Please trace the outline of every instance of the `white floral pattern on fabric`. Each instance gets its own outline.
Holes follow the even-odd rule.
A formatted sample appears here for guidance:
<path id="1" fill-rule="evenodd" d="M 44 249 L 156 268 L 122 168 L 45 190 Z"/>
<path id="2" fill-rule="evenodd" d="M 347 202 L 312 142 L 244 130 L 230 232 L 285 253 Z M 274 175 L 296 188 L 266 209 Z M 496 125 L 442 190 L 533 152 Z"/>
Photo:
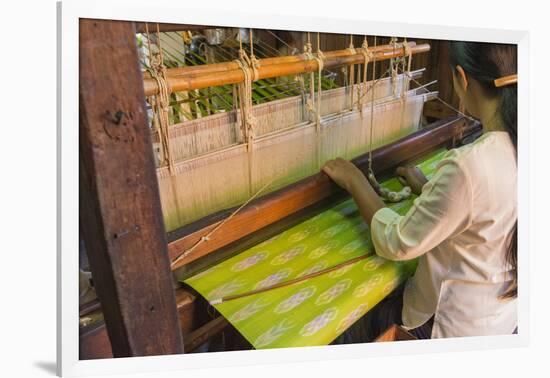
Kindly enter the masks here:
<path id="1" fill-rule="evenodd" d="M 232 315 L 229 319 L 231 322 L 236 323 L 245 320 L 270 304 L 270 302 L 263 298 L 260 298 L 250 303 L 240 309 Z"/>
<path id="2" fill-rule="evenodd" d="M 368 311 L 368 303 L 363 303 L 344 317 L 337 326 L 336 331 L 339 334 L 343 333 L 347 329 L 354 323 L 364 314 Z"/>
<path id="3" fill-rule="evenodd" d="M 329 252 L 334 250 L 339 247 L 340 242 L 336 240 L 329 240 L 328 242 L 323 245 L 319 246 L 309 253 L 308 257 L 311 259 L 315 259 L 319 258 L 323 256 Z"/>
<path id="4" fill-rule="evenodd" d="M 364 282 L 359 285 L 354 289 L 353 296 L 357 298 L 362 297 L 369 294 L 382 280 L 382 276 L 381 274 L 377 274 L 373 276 L 368 280 Z"/>
<path id="5" fill-rule="evenodd" d="M 262 251 L 255 254 L 235 264 L 231 267 L 231 271 L 236 272 L 240 272 L 245 270 L 261 261 L 265 260 L 269 255 L 270 254 L 266 251 Z"/>
<path id="6" fill-rule="evenodd" d="M 327 239 L 335 237 L 338 234 L 345 230 L 351 226 L 347 223 L 342 222 L 323 231 L 319 236 L 323 239 Z"/>
<path id="7" fill-rule="evenodd" d="M 315 302 L 316 306 L 324 305 L 328 304 L 336 298 L 343 294 L 350 286 L 353 280 L 350 279 L 346 279 L 336 283 L 336 284 L 332 286 L 321 294 L 319 296 Z"/>
<path id="8" fill-rule="evenodd" d="M 336 278 L 341 276 L 345 274 L 350 270 L 354 268 L 355 264 L 349 264 L 335 270 L 329 273 L 328 276 L 330 278 Z"/>
<path id="9" fill-rule="evenodd" d="M 271 260 L 271 265 L 281 265 L 285 264 L 296 257 L 301 254 L 305 251 L 306 247 L 302 245 L 298 246 L 296 246 L 280 254 L 273 258 L 272 262 Z"/>
<path id="10" fill-rule="evenodd" d="M 316 263 L 303 271 L 297 275 L 297 277 L 301 277 L 310 274 L 317 272 L 328 267 L 328 262 L 323 260 L 323 261 L 316 262 Z"/>
<path id="11" fill-rule="evenodd" d="M 276 235 L 264 241 L 257 245 L 256 244 L 256 248 L 261 248 L 273 243 L 274 242 L 282 238 L 283 237 L 283 233 Z"/>
<path id="12" fill-rule="evenodd" d="M 245 281 L 240 279 L 236 278 L 217 287 L 208 293 L 207 298 L 220 298 L 228 295 L 234 292 L 239 289 L 245 285 Z"/>
<path id="13" fill-rule="evenodd" d="M 197 280 L 201 278 L 210 274 L 218 269 L 219 269 L 219 265 L 215 265 L 195 275 L 188 280 L 190 281 Z"/>
<path id="14" fill-rule="evenodd" d="M 288 241 L 294 243 L 299 242 L 305 239 L 309 236 L 313 234 L 318 231 L 318 226 L 312 225 L 300 231 L 296 232 L 292 234 L 288 237 Z"/>
<path id="15" fill-rule="evenodd" d="M 304 222 L 304 223 L 311 224 L 315 223 L 316 222 L 326 215 L 324 213 L 320 213 L 315 216 Z"/>
<path id="16" fill-rule="evenodd" d="M 214 305 L 256 349 L 296 346 L 326 345 L 357 320 L 360 316 L 379 302 L 384 296 L 413 273 L 416 266 L 416 261 L 393 262 L 371 255 L 365 259 L 304 281 L 256 295 L 252 295 Z M 209 301 L 246 292 L 310 274 L 336 265 L 361 254 L 374 252 L 368 225 L 362 219 L 352 199 L 348 199 L 334 207 L 290 228 L 283 232 L 184 281 L 189 284 Z M 337 289 L 330 290 L 337 282 L 351 278 L 351 285 L 339 297 Z M 412 199 L 396 204 L 388 205 L 403 215 L 412 204 Z M 392 190 L 397 190 L 401 187 L 396 178 L 381 184 Z M 301 246 L 305 248 L 297 256 L 292 249 Z M 319 306 L 314 302 L 321 297 L 328 302 Z M 359 243 L 353 240 L 361 240 L 364 248 L 352 251 Z M 436 161 L 437 157 L 423 163 L 424 167 Z M 284 262 L 280 265 L 271 265 L 272 260 Z M 427 178 L 432 175 L 421 167 Z M 268 256 L 264 260 L 262 252 L 267 252 Z"/>
<path id="17" fill-rule="evenodd" d="M 317 289 L 315 286 L 311 286 L 301 289 L 296 293 L 279 303 L 273 311 L 279 314 L 287 312 L 293 309 L 301 304 L 306 300 L 312 296 L 313 296 Z"/>
<path id="18" fill-rule="evenodd" d="M 387 262 L 387 260 L 383 258 L 378 256 L 374 256 L 374 257 L 368 259 L 368 260 L 364 265 L 363 270 L 366 271 L 372 271 L 377 269 Z"/>
<path id="19" fill-rule="evenodd" d="M 365 243 L 360 239 L 355 239 L 349 243 L 344 246 L 339 252 L 339 253 L 344 255 L 353 253 L 357 251 L 362 248 L 363 249 L 367 252 Z"/>
<path id="20" fill-rule="evenodd" d="M 311 336 L 318 332 L 318 331 L 322 329 L 333 320 L 335 319 L 338 313 L 338 309 L 335 307 L 327 309 L 319 315 L 309 322 L 303 326 L 299 333 L 302 336 Z"/>
<path id="21" fill-rule="evenodd" d="M 255 340 L 254 345 L 257 348 L 261 348 L 273 343 L 273 342 L 279 338 L 289 330 L 294 327 L 294 323 L 287 319 L 283 319 L 280 323 L 270 328 L 265 332 L 263 333 Z"/>
<path id="22" fill-rule="evenodd" d="M 281 281 L 287 277 L 291 274 L 292 270 L 291 268 L 286 268 L 281 270 L 280 270 L 268 276 L 256 284 L 255 288 L 258 289 L 270 286 L 275 284 Z"/>

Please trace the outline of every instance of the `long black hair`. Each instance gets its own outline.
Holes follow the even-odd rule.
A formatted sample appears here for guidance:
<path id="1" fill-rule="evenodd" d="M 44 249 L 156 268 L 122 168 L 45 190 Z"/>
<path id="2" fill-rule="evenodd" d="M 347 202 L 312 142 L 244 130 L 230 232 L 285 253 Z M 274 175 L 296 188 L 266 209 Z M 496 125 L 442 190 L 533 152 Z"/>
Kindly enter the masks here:
<path id="1" fill-rule="evenodd" d="M 517 151 L 517 85 L 513 84 L 498 88 L 494 85 L 494 80 L 504 76 L 517 74 L 517 45 L 457 41 L 450 44 L 450 62 L 454 71 L 457 65 L 461 66 L 467 75 L 479 82 L 486 94 L 491 97 L 498 96 L 499 100 L 498 114 L 501 124 L 508 133 Z M 511 298 L 517 296 L 517 222 L 516 220 L 506 253 L 505 260 L 512 268 L 514 272 L 513 282 L 502 298 Z"/>

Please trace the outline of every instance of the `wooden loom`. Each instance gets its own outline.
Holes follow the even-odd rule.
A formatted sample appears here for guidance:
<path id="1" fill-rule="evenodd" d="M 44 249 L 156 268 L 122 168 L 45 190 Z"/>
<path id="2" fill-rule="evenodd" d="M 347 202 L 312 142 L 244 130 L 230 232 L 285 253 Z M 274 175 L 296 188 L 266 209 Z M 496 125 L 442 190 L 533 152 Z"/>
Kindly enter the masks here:
<path id="1" fill-rule="evenodd" d="M 150 136 L 143 110 L 144 96 L 159 94 L 158 84 L 148 74 L 143 77 L 131 60 L 137 61 L 132 23 L 89 20 L 81 20 L 81 184 L 81 209 L 87 214 L 96 214 L 81 219 L 91 267 L 108 331 L 101 322 L 81 330 L 81 358 L 179 353 L 192 351 L 229 324 L 220 316 L 205 324 L 196 315 L 201 306 L 197 294 L 183 288 L 172 290 L 172 270 L 177 277 L 188 276 L 313 215 L 346 195 L 311 163 L 308 168 L 281 178 L 269 193 L 254 200 L 235 215 L 235 207 L 272 179 L 261 176 L 262 172 L 279 172 L 279 168 L 265 165 L 256 170 L 257 183 L 245 177 L 250 167 L 246 166 L 247 153 L 245 139 L 239 131 L 242 118 L 237 111 L 171 126 L 168 136 L 172 143 L 173 167 L 159 166 L 155 171 L 152 158 L 147 149 L 151 142 L 160 143 L 158 133 Z M 381 174 L 444 145 L 455 144 L 474 127 L 461 116 L 439 121 L 419 130 L 410 127 L 405 130 L 397 122 L 389 136 L 386 129 L 379 129 L 372 158 L 375 172 Z M 267 154 L 259 162 L 271 163 L 267 156 L 279 156 L 294 133 L 303 132 L 300 141 L 315 140 L 316 124 L 303 112 L 303 98 L 289 98 L 256 106 L 252 110 L 258 126 L 256 143 L 266 142 Z M 357 122 L 370 108 L 351 109 L 348 102 L 349 90 L 339 88 L 321 93 L 322 124 L 331 140 L 339 140 L 333 125 L 351 124 L 350 134 L 360 141 L 350 148 L 351 141 L 343 140 L 344 148 L 329 144 L 323 160 L 340 155 L 351 158 L 365 174 L 368 164 L 363 123 Z M 214 85 L 237 84 L 245 80 L 245 73 L 235 62 L 168 70 L 165 81 L 173 91 L 190 90 Z M 196 181 L 205 175 L 220 175 L 229 166 L 222 166 L 219 172 L 207 171 L 213 162 L 227 162 L 229 156 L 244 160 L 241 171 L 236 170 L 232 198 L 200 204 L 200 211 L 186 206 L 199 191 L 189 183 L 191 176 Z M 260 60 L 257 79 L 314 72 L 319 71 L 319 62 L 306 56 L 290 56 Z M 394 93 L 391 80 L 382 80 L 373 92 L 378 102 L 371 108 L 377 115 L 390 113 L 392 103 L 403 107 L 410 97 L 421 103 L 437 95 L 410 90 Z M 324 68 L 361 64 L 366 60 L 363 53 L 347 49 L 324 53 Z M 405 56 L 403 46 L 385 45 L 369 50 L 373 62 Z M 196 244 L 233 213 L 223 226 L 223 231 L 204 243 Z M 411 54 L 429 51 L 429 46 L 411 44 Z M 117 87 L 109 80 L 115 74 L 127 79 Z M 167 244 L 161 220 L 162 212 L 169 231 Z M 179 214 L 177 222 L 171 221 L 170 212 L 176 206 Z M 211 143 L 196 142 L 201 137 L 211 141 L 213 135 L 224 136 Z M 225 181 L 210 189 L 214 192 L 227 187 Z M 171 190 L 178 185 L 185 189 L 175 195 Z M 94 308 L 93 304 L 81 310 L 82 316 Z M 396 88 L 403 88 L 403 73 Z M 102 146 L 100 154 L 89 146 Z M 131 199 L 124 190 L 130 190 L 135 194 Z M 156 179 L 162 194 L 157 196 Z M 310 146 L 309 151 L 312 156 L 317 148 Z M 100 70 L 92 61 L 103 63 Z M 351 94 L 357 90 L 359 83 L 351 88 Z M 421 73 L 410 73 L 413 78 Z M 185 254 L 192 247 L 193 253 Z"/>

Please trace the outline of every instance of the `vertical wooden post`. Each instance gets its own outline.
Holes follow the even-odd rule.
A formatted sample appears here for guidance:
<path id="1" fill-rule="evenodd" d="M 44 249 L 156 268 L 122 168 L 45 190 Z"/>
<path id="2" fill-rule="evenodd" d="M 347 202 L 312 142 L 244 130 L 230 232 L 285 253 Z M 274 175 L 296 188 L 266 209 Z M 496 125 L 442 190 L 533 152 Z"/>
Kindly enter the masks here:
<path id="1" fill-rule="evenodd" d="M 140 356 L 183 353 L 183 344 L 177 313 L 156 176 L 141 73 L 139 68 L 134 25 L 128 22 L 80 19 L 80 127 L 80 220 L 96 289 L 104 314 L 114 357 Z"/>

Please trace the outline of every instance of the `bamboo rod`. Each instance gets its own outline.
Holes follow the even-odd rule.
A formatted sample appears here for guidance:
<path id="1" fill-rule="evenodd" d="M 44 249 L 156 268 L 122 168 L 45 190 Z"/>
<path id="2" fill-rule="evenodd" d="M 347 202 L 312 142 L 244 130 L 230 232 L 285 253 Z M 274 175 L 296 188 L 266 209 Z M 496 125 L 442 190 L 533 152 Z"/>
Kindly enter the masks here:
<path id="1" fill-rule="evenodd" d="M 240 69 L 237 63 L 232 61 L 216 63 L 192 66 L 187 66 L 171 68 L 167 68 L 167 76 L 187 76 L 209 74 L 216 72 L 225 72 Z M 303 55 L 295 55 L 291 56 L 283 56 L 266 58 L 260 59 L 260 66 L 266 66 L 276 64 L 299 62 L 304 60 Z M 369 49 L 370 52 L 386 51 L 392 51 L 395 49 L 402 49 L 402 43 L 398 43 L 395 47 L 392 45 L 385 45 L 375 46 Z M 330 51 L 322 53 L 328 58 L 346 56 L 350 54 L 350 52 L 347 48 L 343 50 Z M 144 72 L 144 78 L 151 78 L 149 72 Z M 417 43 L 413 42 L 409 42 L 409 47 L 415 47 Z"/>
<path id="2" fill-rule="evenodd" d="M 168 86 L 172 92 L 182 91 L 186 91 L 214 86 L 219 86 L 239 83 L 244 80 L 244 74 L 240 68 L 234 70 L 213 72 L 206 74 L 193 74 L 182 76 L 168 76 L 167 79 Z M 299 60 L 294 62 L 278 63 L 264 65 L 262 59 L 257 70 L 258 74 L 257 80 L 292 75 L 309 72 L 314 72 L 318 71 L 318 64 L 315 59 L 305 60 L 303 56 L 298 56 Z M 364 56 L 360 53 L 354 54 L 349 50 L 341 50 L 346 52 L 342 55 L 334 55 L 335 52 L 325 52 L 324 69 L 332 68 L 346 65 L 359 64 L 364 63 Z M 374 54 L 371 61 L 381 61 L 403 56 L 405 50 L 392 47 L 391 49 L 379 49 L 375 51 L 369 47 L 369 51 Z M 144 91 L 146 96 L 149 96 L 158 94 L 158 86 L 156 80 L 149 78 L 144 78 Z M 412 54 L 424 53 L 430 50 L 430 44 L 421 44 L 411 48 Z M 279 57 L 278 59 L 289 57 Z"/>
<path id="3" fill-rule="evenodd" d="M 229 301 L 242 298 L 272 290 L 296 284 L 339 269 L 357 262 L 359 261 L 373 256 L 372 254 L 365 254 L 350 259 L 337 264 L 328 268 L 286 281 L 277 283 L 266 287 L 252 290 L 243 293 L 225 296 L 226 297 L 215 298 L 208 303 L 211 305 L 217 305 Z"/>

